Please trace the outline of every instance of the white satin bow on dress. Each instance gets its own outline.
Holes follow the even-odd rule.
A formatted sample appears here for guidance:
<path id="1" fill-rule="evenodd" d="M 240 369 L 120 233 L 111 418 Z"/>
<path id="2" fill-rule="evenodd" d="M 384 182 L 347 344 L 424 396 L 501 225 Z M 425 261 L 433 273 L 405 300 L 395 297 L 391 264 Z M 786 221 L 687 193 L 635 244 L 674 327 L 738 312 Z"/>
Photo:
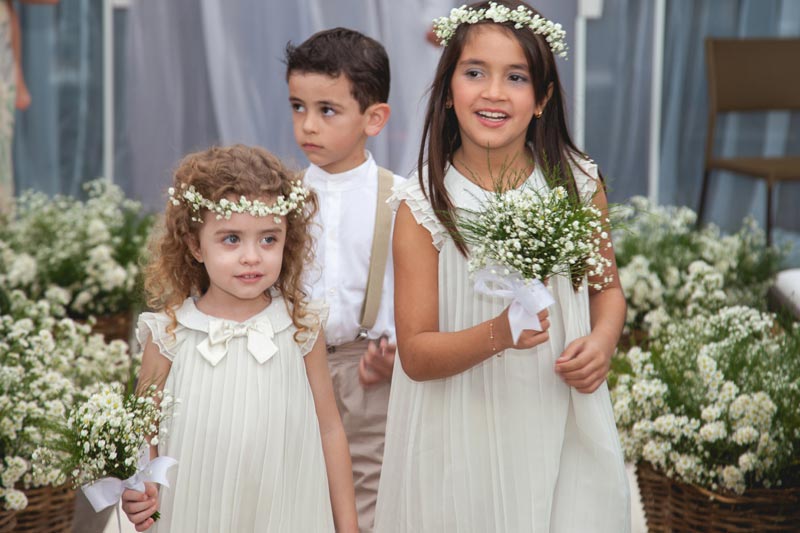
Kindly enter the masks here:
<path id="1" fill-rule="evenodd" d="M 271 323 L 268 318 L 263 317 L 256 320 L 242 323 L 220 319 L 210 319 L 208 326 L 208 338 L 198 345 L 198 351 L 212 366 L 216 366 L 227 354 L 229 341 L 236 337 L 247 336 L 247 349 L 256 360 L 262 364 L 272 357 L 277 351 L 277 347 L 273 341 L 274 331 Z"/>

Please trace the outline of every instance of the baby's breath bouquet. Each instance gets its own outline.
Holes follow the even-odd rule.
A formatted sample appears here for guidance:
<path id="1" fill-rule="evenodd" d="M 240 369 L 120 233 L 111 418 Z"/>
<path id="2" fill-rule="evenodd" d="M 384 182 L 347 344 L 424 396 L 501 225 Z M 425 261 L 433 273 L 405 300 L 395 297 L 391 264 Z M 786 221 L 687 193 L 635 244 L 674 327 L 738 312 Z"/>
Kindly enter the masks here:
<path id="1" fill-rule="evenodd" d="M 608 282 L 604 275 L 611 262 L 601 254 L 602 241 L 608 237 L 606 220 L 602 212 L 590 202 L 584 202 L 561 186 L 537 189 L 526 182 L 519 187 L 503 189 L 499 187 L 487 193 L 478 210 L 463 209 L 455 224 L 470 247 L 469 268 L 476 280 L 476 291 L 515 298 L 509 313 L 513 336 L 517 340 L 523 324 L 538 325 L 536 313 L 552 303 L 552 297 L 542 283 L 552 277 L 562 275 L 572 279 L 577 287 L 585 275 Z M 500 291 L 489 289 L 490 283 L 500 287 Z M 594 288 L 600 288 L 602 284 L 594 283 Z"/>
<path id="2" fill-rule="evenodd" d="M 718 312 L 687 318 L 672 318 L 652 329 L 646 351 L 636 345 L 613 361 L 614 371 L 610 377 L 612 401 L 626 459 L 632 462 L 646 461 L 670 477 L 715 491 L 741 494 L 747 487 L 791 485 L 798 486 L 800 442 L 800 327 L 797 323 L 780 325 L 777 316 L 747 307 L 722 307 Z"/>
<path id="3" fill-rule="evenodd" d="M 162 422 L 166 419 L 172 404 L 172 398 L 152 385 L 137 394 L 125 393 L 121 384 L 106 384 L 72 409 L 65 422 L 57 427 L 57 437 L 45 446 L 36 450 L 34 467 L 57 468 L 63 478 L 69 478 L 76 486 L 80 486 L 97 512 L 118 502 L 125 487 L 143 491 L 145 480 L 167 485 L 166 471 L 177 463 L 174 459 L 161 456 L 149 462 L 149 445 L 156 445 L 165 433 Z"/>
<path id="4" fill-rule="evenodd" d="M 136 303 L 140 293 L 139 261 L 152 224 L 152 217 L 144 213 L 141 204 L 126 198 L 122 190 L 106 180 L 101 179 L 86 183 L 86 201 L 68 196 L 49 197 L 41 192 L 25 191 L 15 200 L 10 214 L 0 228 L 0 285 L 11 289 L 18 288 L 38 299 L 53 285 L 67 290 L 67 309 L 70 316 L 84 319 L 90 315 L 107 315 L 129 310 Z"/>
<path id="5" fill-rule="evenodd" d="M 52 425 L 63 419 L 88 384 L 106 380 L 125 380 L 131 371 L 131 361 L 126 343 L 119 341 L 106 343 L 100 335 L 92 335 L 89 326 L 79 324 L 64 316 L 63 295 L 56 289 L 47 292 L 48 299 L 32 301 L 20 290 L 6 291 L 0 301 L 0 482 L 0 502 L 9 510 L 23 510 L 28 502 L 22 489 L 59 484 L 58 470 L 50 469 L 31 470 L 31 459 L 35 450 L 53 436 Z"/>

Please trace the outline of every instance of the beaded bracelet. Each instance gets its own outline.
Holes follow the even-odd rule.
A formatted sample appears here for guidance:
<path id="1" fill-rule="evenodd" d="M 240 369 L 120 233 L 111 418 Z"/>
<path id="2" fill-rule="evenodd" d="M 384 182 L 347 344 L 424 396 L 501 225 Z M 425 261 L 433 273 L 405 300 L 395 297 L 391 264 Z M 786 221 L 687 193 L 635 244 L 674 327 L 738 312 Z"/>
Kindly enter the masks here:
<path id="1" fill-rule="evenodd" d="M 498 352 L 495 342 L 495 338 L 493 326 L 493 320 L 489 320 L 489 336 L 492 353 L 494 353 Z"/>

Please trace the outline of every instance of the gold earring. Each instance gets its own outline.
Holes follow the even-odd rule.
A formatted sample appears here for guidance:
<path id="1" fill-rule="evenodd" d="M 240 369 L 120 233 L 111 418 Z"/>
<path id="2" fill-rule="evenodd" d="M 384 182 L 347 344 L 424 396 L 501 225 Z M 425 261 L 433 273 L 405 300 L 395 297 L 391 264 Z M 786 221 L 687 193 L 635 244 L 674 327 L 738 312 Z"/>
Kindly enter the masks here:
<path id="1" fill-rule="evenodd" d="M 453 102 L 449 100 L 445 103 L 446 110 L 447 109 L 451 109 L 453 106 Z"/>
<path id="2" fill-rule="evenodd" d="M 540 111 L 539 112 L 535 114 L 535 118 L 538 119 L 540 119 L 542 117 L 542 113 L 544 112 Z"/>

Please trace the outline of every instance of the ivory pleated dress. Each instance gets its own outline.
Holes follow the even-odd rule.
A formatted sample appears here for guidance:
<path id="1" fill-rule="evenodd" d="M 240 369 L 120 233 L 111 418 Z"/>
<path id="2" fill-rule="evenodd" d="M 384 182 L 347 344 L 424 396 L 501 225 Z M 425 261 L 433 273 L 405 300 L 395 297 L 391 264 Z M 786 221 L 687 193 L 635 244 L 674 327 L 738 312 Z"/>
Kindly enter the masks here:
<path id="1" fill-rule="evenodd" d="M 452 377 L 422 382 L 412 381 L 403 371 L 400 358 L 396 359 L 388 417 L 386 442 L 376 515 L 376 532 L 497 533 L 535 532 L 540 533 L 627 533 L 630 529 L 629 494 L 621 449 L 606 383 L 592 394 L 582 394 L 567 386 L 554 371 L 555 361 L 569 342 L 591 332 L 587 288 L 575 293 L 568 278 L 551 278 L 549 287 L 556 301 L 550 308 L 550 342 L 527 350 L 508 350 Z M 417 222 L 430 231 L 433 243 L 439 252 L 438 303 L 440 332 L 457 332 L 498 316 L 510 302 L 475 293 L 465 257 L 461 255 L 437 218 L 414 176 L 395 189 L 390 201 L 395 208 L 406 201 Z M 477 209 L 486 192 L 450 166 L 444 183 L 456 207 Z M 576 169 L 575 178 L 582 197 L 590 198 L 599 182 Z M 538 169 L 527 180 L 539 188 L 545 186 L 544 178 Z M 597 178 L 597 166 L 587 161 L 581 164 L 593 178 Z"/>
<path id="2" fill-rule="evenodd" d="M 309 306 L 308 322 L 315 326 L 299 346 L 292 338 L 296 330 L 281 296 L 276 296 L 264 311 L 242 323 L 217 319 L 200 312 L 190 298 L 176 312 L 178 323 L 174 339 L 165 331 L 170 321 L 165 314 L 144 313 L 140 316 L 137 335 L 142 346 L 149 336 L 172 365 L 165 386 L 179 401 L 176 416 L 168 422 L 166 439 L 159 444 L 159 454 L 176 458 L 179 464 L 170 471 L 171 487 L 160 487 L 160 519 L 150 531 L 166 533 L 334 532 L 332 512 L 318 421 L 303 358 L 313 346 L 326 313 L 321 306 Z"/>

